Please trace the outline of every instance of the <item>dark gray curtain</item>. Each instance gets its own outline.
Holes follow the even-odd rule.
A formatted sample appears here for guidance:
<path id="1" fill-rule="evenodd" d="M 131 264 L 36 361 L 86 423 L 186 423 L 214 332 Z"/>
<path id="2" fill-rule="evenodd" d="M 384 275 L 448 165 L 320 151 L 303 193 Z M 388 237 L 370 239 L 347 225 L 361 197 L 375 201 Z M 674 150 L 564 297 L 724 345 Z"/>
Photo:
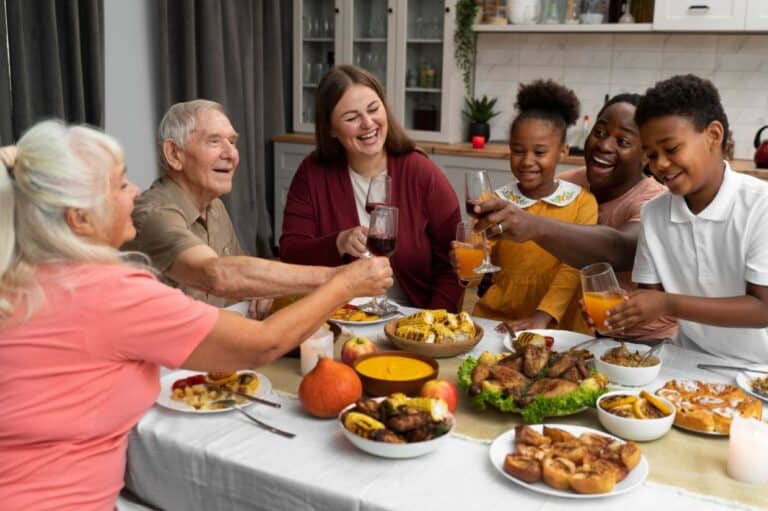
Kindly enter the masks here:
<path id="1" fill-rule="evenodd" d="M 272 197 L 271 137 L 285 131 L 284 104 L 282 2 L 278 0 L 159 0 L 160 43 L 161 113 L 175 102 L 201 98 L 213 100 L 223 104 L 235 128 L 240 134 L 240 165 L 235 177 L 232 192 L 223 198 L 245 249 L 255 255 L 272 256 L 272 232 L 267 199 Z"/>
<path id="2" fill-rule="evenodd" d="M 0 144 L 10 144 L 17 140 L 26 129 L 41 119 L 52 117 L 58 117 L 71 122 L 104 126 L 104 25 L 102 0 L 0 0 Z"/>

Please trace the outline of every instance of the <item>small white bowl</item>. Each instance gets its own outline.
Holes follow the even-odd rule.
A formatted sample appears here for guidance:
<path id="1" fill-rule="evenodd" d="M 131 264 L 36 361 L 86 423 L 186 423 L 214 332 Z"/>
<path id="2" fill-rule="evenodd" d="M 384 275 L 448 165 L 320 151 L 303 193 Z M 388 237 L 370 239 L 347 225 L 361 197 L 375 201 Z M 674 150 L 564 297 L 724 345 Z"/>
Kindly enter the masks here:
<path id="1" fill-rule="evenodd" d="M 580 20 L 582 24 L 602 24 L 605 16 L 601 13 L 584 13 L 580 15 Z"/>
<path id="2" fill-rule="evenodd" d="M 438 437 L 431 440 L 401 444 L 395 444 L 371 440 L 359 436 L 345 428 L 342 421 L 342 418 L 345 412 L 355 407 L 354 403 L 341 410 L 339 415 L 339 419 L 338 423 L 341 429 L 350 442 L 360 449 L 374 455 L 387 458 L 393 458 L 397 459 L 418 457 L 427 454 L 436 450 L 446 443 L 455 426 L 456 422 L 455 417 L 451 416 L 452 424 L 450 430 L 446 433 Z M 384 399 L 384 397 L 374 398 L 380 401 Z"/>
<path id="3" fill-rule="evenodd" d="M 675 418 L 676 410 L 674 405 L 666 399 L 656 396 L 662 401 L 669 406 L 672 411 L 670 415 L 660 418 L 648 419 L 641 419 L 621 417 L 610 413 L 601 407 L 601 401 L 609 397 L 619 395 L 639 395 L 640 391 L 630 391 L 622 390 L 607 393 L 603 395 L 598 399 L 596 404 L 599 421 L 605 429 L 617 436 L 627 440 L 644 441 L 654 440 L 663 436 L 670 430 Z"/>
<path id="4" fill-rule="evenodd" d="M 607 377 L 610 382 L 620 385 L 633 387 L 646 385 L 652 382 L 659 374 L 663 361 L 659 353 L 652 356 L 659 359 L 659 363 L 653 366 L 645 367 L 635 367 L 623 366 L 606 362 L 601 359 L 602 355 L 616 345 L 612 345 L 602 350 L 595 351 L 594 356 L 594 361 L 595 369 Z M 631 352 L 637 351 L 642 354 L 651 349 L 651 347 L 642 345 L 633 345 L 628 347 Z"/>

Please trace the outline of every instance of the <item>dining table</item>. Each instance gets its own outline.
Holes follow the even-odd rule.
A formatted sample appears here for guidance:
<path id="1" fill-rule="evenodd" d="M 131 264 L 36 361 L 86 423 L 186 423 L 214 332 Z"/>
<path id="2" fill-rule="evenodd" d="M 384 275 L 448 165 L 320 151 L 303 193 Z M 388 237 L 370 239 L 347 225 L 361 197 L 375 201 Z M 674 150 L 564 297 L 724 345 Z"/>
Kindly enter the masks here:
<path id="1" fill-rule="evenodd" d="M 283 404 L 280 410 L 255 403 L 245 410 L 264 422 L 296 434 L 294 438 L 281 437 L 259 427 L 234 410 L 213 414 L 186 413 L 154 405 L 131 431 L 127 456 L 125 487 L 149 507 L 170 510 L 325 510 L 332 511 L 423 510 L 549 510 L 712 510 L 768 508 L 768 487 L 737 482 L 726 474 L 728 439 L 673 429 L 661 439 L 639 444 L 650 466 L 649 478 L 627 493 L 580 499 L 576 494 L 552 495 L 534 491 L 510 481 L 490 463 L 489 448 L 494 436 L 523 422 L 519 414 L 473 410 L 465 394 L 460 395 L 456 427 L 441 448 L 423 456 L 407 459 L 382 458 L 361 451 L 345 437 L 338 419 L 317 419 L 304 412 L 296 394 L 301 377 L 299 359 L 283 358 L 257 370 L 273 383 L 270 398 Z M 723 363 L 720 359 L 668 343 L 662 351 L 663 362 L 659 376 L 645 388 L 656 391 L 669 379 L 696 379 L 709 382 L 734 383 L 734 371 L 697 369 L 699 363 Z M 473 318 L 485 330 L 482 340 L 469 352 L 456 358 L 440 359 L 440 377 L 457 382 L 456 368 L 466 356 L 478 357 L 483 351 L 504 352 L 503 335 L 494 331 L 497 322 L 481 318 Z M 346 324 L 335 347 L 337 359 L 343 339 L 362 335 L 374 341 L 380 350 L 394 349 L 384 334 L 383 323 Z M 594 408 L 575 416 L 546 419 L 547 424 L 576 424 L 602 430 Z M 401 313 L 409 314 L 417 310 L 401 306 Z"/>

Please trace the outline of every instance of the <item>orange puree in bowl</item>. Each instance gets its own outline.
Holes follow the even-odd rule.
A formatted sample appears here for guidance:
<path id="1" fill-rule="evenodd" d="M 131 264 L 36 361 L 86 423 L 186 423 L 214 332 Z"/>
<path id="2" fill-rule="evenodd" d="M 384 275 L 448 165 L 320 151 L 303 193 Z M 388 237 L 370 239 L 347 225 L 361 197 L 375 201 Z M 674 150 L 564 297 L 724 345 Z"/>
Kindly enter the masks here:
<path id="1" fill-rule="evenodd" d="M 358 372 L 366 376 L 382 380 L 393 381 L 404 381 L 426 377 L 433 372 L 432 366 L 425 362 L 417 359 L 392 355 L 382 355 L 384 356 L 374 357 L 363 360 L 355 366 Z"/>

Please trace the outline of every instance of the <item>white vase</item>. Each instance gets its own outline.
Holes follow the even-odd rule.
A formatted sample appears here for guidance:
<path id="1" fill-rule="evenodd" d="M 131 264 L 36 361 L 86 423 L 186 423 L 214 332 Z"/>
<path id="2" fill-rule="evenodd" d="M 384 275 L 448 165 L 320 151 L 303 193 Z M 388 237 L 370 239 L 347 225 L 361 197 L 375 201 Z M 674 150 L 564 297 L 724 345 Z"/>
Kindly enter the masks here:
<path id="1" fill-rule="evenodd" d="M 539 12 L 539 0 L 508 0 L 508 10 L 510 23 L 522 25 L 531 24 L 535 24 L 538 22 Z"/>

